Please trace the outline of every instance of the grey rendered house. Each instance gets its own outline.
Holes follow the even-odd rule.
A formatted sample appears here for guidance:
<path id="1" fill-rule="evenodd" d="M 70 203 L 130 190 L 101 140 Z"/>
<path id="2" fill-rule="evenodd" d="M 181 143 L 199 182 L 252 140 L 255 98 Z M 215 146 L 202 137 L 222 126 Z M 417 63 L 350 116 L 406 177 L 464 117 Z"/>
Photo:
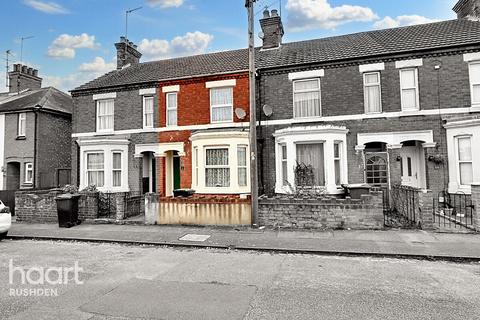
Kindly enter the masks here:
<path id="1" fill-rule="evenodd" d="M 265 12 L 261 23 L 264 35 L 264 46 L 257 56 L 259 92 L 259 166 L 261 191 L 268 194 L 292 192 L 295 185 L 295 167 L 299 162 L 313 167 L 315 185 L 331 194 L 342 193 L 342 184 L 366 183 L 384 188 L 399 184 L 438 192 L 445 191 L 470 193 L 470 183 L 480 180 L 480 154 L 476 146 L 480 145 L 480 31 L 478 1 L 467 0 L 458 2 L 454 9 L 458 14 L 458 19 L 434 23 L 290 43 L 282 43 L 283 29 L 280 17 L 275 13 Z"/>
<path id="2" fill-rule="evenodd" d="M 9 92 L 0 95 L 0 166 L 2 173 L 0 177 L 0 190 L 38 189 L 55 187 L 69 183 L 71 158 L 70 153 L 72 98 L 67 94 L 52 87 L 41 88 L 42 79 L 38 75 L 38 71 L 16 63 L 13 71 L 9 72 Z"/>

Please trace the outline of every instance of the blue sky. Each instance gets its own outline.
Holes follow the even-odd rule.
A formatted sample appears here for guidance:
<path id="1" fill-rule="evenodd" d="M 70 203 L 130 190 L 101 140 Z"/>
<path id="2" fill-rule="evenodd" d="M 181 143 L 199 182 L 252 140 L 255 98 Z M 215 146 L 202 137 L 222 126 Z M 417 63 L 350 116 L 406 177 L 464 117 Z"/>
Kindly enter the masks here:
<path id="1" fill-rule="evenodd" d="M 54 85 L 63 90 L 68 90 L 108 71 L 115 67 L 115 50 L 113 45 L 125 31 L 125 9 L 144 7 L 130 15 L 128 36 L 130 40 L 139 45 L 144 57 L 142 61 L 246 47 L 246 12 L 243 0 L 30 0 L 1 0 L 0 21 L 0 50 L 3 58 L 7 49 L 13 51 L 13 61 L 20 61 L 20 37 L 35 36 L 24 41 L 23 62 L 39 69 L 39 73 L 44 79 L 44 85 Z M 257 0 L 255 11 L 259 20 L 264 6 L 270 5 L 270 9 L 279 9 L 281 1 L 282 18 L 286 29 L 285 42 L 302 40 L 369 30 L 456 18 L 451 9 L 457 0 L 263 0 Z M 0 80 L 0 91 L 5 91 L 5 64 L 2 58 L 2 69 Z M 261 31 L 257 22 L 256 33 Z M 261 42 L 257 37 L 257 45 Z"/>

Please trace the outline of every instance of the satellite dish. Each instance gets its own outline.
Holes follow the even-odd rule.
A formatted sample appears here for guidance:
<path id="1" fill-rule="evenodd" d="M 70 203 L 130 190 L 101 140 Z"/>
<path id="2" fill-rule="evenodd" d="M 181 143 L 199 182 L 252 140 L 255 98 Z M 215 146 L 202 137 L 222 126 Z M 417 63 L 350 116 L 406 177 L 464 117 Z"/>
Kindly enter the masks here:
<path id="1" fill-rule="evenodd" d="M 263 32 L 259 32 L 258 37 L 263 40 L 264 38 L 264 33 Z"/>
<path id="2" fill-rule="evenodd" d="M 272 116 L 273 112 L 273 111 L 272 107 L 266 104 L 263 107 L 263 111 L 266 116 L 267 117 L 268 117 Z"/>
<path id="3" fill-rule="evenodd" d="M 241 108 L 236 108 L 235 111 L 235 113 L 238 119 L 243 120 L 246 116 L 246 112 Z"/>

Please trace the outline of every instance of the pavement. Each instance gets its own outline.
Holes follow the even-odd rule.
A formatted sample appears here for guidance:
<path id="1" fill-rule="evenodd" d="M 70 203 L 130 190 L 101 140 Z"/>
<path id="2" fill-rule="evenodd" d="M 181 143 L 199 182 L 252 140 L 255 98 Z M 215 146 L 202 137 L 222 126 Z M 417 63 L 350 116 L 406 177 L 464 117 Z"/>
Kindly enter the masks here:
<path id="1" fill-rule="evenodd" d="M 8 235 L 9 239 L 60 240 L 161 246 L 247 250 L 273 252 L 330 255 L 357 256 L 371 256 L 405 258 L 412 259 L 431 259 L 451 261 L 480 261 L 480 234 L 466 234 L 432 233 L 419 230 L 354 231 L 347 230 L 311 231 L 298 231 L 240 228 L 164 226 L 99 224 L 85 224 L 68 229 L 59 227 L 55 224 L 41 224 L 13 223 Z"/>

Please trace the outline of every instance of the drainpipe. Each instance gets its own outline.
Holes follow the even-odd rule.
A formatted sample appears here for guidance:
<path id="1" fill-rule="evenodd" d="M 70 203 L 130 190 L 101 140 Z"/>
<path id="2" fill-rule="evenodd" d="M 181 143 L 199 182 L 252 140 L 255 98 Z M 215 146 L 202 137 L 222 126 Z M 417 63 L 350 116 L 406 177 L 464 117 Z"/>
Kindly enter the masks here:
<path id="1" fill-rule="evenodd" d="M 37 105 L 33 107 L 33 111 L 35 116 L 34 125 L 34 150 L 33 155 L 34 157 L 33 162 L 34 160 L 33 167 L 33 189 L 37 189 L 37 176 L 36 178 L 37 172 L 37 146 L 38 116 L 38 112 L 41 110 L 42 106 Z"/>

